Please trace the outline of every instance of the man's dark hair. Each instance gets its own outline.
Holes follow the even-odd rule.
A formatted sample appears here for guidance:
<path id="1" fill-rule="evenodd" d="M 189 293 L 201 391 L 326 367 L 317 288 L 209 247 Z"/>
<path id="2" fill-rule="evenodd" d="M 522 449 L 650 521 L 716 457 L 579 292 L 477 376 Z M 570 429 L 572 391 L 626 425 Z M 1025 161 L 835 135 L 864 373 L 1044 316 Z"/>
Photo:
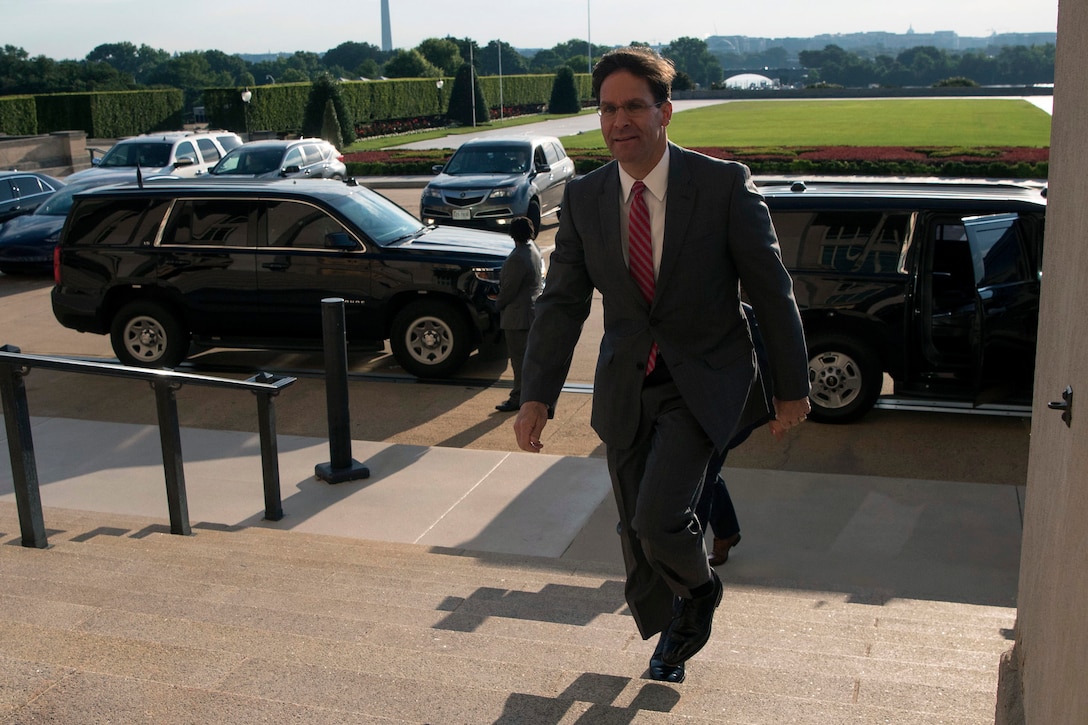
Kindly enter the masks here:
<path id="1" fill-rule="evenodd" d="M 534 238 L 535 234 L 534 226 L 531 220 L 526 217 L 518 217 L 512 220 L 509 229 L 509 233 L 516 243 L 523 244 Z"/>
<path id="2" fill-rule="evenodd" d="M 601 87 L 605 79 L 614 72 L 624 70 L 647 80 L 656 102 L 663 102 L 670 99 L 672 82 L 676 74 L 672 61 L 663 57 L 647 46 L 631 46 L 612 50 L 604 54 L 592 70 L 592 95 L 599 101 Z"/>

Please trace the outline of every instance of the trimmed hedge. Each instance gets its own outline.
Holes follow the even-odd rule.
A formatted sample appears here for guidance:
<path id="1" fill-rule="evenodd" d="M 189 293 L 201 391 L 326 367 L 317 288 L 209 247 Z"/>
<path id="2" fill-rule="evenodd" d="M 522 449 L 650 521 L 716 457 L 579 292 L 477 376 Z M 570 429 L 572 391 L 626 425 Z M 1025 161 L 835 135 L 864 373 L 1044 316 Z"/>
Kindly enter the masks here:
<path id="1" fill-rule="evenodd" d="M 12 136 L 26 136 L 38 134 L 37 112 L 34 96 L 30 95 L 12 96 L 0 98 L 0 131 Z"/>
<path id="2" fill-rule="evenodd" d="M 174 130 L 182 127 L 183 91 L 176 89 L 35 95 L 38 134 L 66 130 L 83 130 L 92 138 L 117 138 L 160 130 Z"/>

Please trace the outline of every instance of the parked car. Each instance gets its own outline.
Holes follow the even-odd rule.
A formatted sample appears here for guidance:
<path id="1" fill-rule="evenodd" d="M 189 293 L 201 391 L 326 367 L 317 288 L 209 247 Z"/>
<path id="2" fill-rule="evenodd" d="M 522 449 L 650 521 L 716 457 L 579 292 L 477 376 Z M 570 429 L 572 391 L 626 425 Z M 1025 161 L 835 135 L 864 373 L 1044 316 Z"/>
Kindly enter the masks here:
<path id="1" fill-rule="evenodd" d="M 9 171 L 0 171 L 0 222 L 32 212 L 56 191 L 64 186 L 65 182 L 48 175 L 35 172 Z"/>
<path id="2" fill-rule="evenodd" d="M 228 152 L 210 171 L 211 177 L 267 178 L 308 178 L 341 179 L 348 175 L 343 156 L 337 148 L 323 139 L 308 138 L 292 140 L 271 140 L 251 141 Z"/>
<path id="3" fill-rule="evenodd" d="M 508 138 L 492 137 L 473 139 L 460 146 L 445 164 L 433 167 L 438 176 L 424 187 L 421 200 L 421 217 L 426 224 L 446 224 L 503 229 L 514 217 L 527 216 L 539 231 L 542 219 L 559 213 L 566 184 L 575 177 L 575 164 L 556 137 L 541 136 L 530 138 Z"/>
<path id="4" fill-rule="evenodd" d="M 143 177 L 167 175 L 182 178 L 189 178 L 205 174 L 231 149 L 243 145 L 239 136 L 229 132 L 189 132 L 182 131 L 142 135 L 118 140 L 102 157 L 94 159 L 92 168 L 71 174 L 67 179 L 70 184 L 102 174 L 125 169 L 135 178 L 138 167 Z"/>
<path id="5" fill-rule="evenodd" d="M 175 367 L 189 355 L 191 342 L 200 347 L 239 346 L 281 349 L 322 347 L 322 299 L 344 298 L 348 344 L 369 347 L 388 339 L 394 357 L 405 370 L 420 377 L 444 377 L 454 373 L 483 339 L 498 339 L 498 316 L 488 295 L 496 292 L 501 266 L 514 244 L 507 235 L 487 231 L 425 226 L 390 200 L 350 180 L 300 185 L 297 180 L 170 182 L 102 188 L 77 193 L 57 247 L 52 309 L 61 325 L 83 332 L 109 334 L 117 357 L 126 364 L 156 367 Z"/>
<path id="6" fill-rule="evenodd" d="M 949 399 L 977 404 L 988 402 L 1030 402 L 1034 368 L 1045 212 L 1045 187 L 1033 184 L 948 182 L 759 181 L 759 185 L 769 207 L 803 319 L 810 360 L 812 420 L 847 423 L 864 415 L 880 397 L 885 371 L 892 378 L 896 396 Z"/>
<path id="7" fill-rule="evenodd" d="M 75 193 L 96 186 L 127 181 L 128 174 L 113 175 L 105 174 L 72 184 L 67 184 L 51 195 L 31 213 L 11 219 L 0 225 L 0 271 L 6 274 L 51 273 L 53 268 L 53 256 L 55 247 Z"/>

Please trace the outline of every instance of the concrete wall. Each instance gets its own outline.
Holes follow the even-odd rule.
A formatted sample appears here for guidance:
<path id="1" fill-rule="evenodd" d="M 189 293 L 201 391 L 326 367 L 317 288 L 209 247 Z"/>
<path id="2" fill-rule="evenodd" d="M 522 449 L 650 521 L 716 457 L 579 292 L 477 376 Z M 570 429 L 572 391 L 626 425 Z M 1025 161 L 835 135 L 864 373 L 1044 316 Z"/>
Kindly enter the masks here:
<path id="1" fill-rule="evenodd" d="M 91 166 L 89 151 L 86 145 L 86 133 L 82 131 L 61 131 L 43 135 L 19 137 L 0 137 L 0 168 L 27 171 L 39 171 L 57 176 L 65 176 L 77 170 Z"/>
<path id="2" fill-rule="evenodd" d="M 1002 659 L 996 722 L 1036 725 L 1088 724 L 1088 509 L 1088 130 L 1088 73 L 1088 4 L 1083 0 L 1061 0 L 1059 6 L 1057 55 L 1040 328 L 1018 598 L 1017 636 L 1013 650 Z M 1066 385 L 1074 390 L 1072 424 L 1067 426 L 1059 412 L 1047 408 L 1048 401 L 1059 401 Z"/>

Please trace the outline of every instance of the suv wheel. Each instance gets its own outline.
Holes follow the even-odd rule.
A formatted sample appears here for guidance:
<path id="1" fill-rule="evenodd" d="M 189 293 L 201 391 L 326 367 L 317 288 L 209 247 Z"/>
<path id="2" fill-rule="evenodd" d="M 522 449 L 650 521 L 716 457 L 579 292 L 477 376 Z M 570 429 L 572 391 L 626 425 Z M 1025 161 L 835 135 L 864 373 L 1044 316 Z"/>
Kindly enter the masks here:
<path id="1" fill-rule="evenodd" d="M 462 315 L 450 304 L 432 300 L 422 300 L 408 304 L 393 320 L 390 343 L 394 357 L 406 371 L 418 377 L 440 378 L 448 376 L 461 366 L 468 357 L 471 350 L 469 328 Z"/>
<path id="2" fill-rule="evenodd" d="M 172 368 L 181 363 L 187 355 L 191 338 L 175 315 L 159 303 L 148 301 L 134 301 L 123 306 L 114 318 L 111 327 L 111 341 L 114 352 L 122 364 L 141 367 Z"/>
<path id="3" fill-rule="evenodd" d="M 541 212 L 539 203 L 534 200 L 528 206 L 526 215 L 533 225 L 534 237 L 540 235 L 541 217 Z"/>
<path id="4" fill-rule="evenodd" d="M 859 419 L 872 408 L 880 394 L 883 384 L 883 373 L 877 356 L 868 345 L 850 336 L 830 334 L 821 335 L 817 334 L 809 342 L 809 375 L 811 387 L 810 400 L 812 407 L 809 417 L 814 421 L 829 423 L 846 423 Z"/>

